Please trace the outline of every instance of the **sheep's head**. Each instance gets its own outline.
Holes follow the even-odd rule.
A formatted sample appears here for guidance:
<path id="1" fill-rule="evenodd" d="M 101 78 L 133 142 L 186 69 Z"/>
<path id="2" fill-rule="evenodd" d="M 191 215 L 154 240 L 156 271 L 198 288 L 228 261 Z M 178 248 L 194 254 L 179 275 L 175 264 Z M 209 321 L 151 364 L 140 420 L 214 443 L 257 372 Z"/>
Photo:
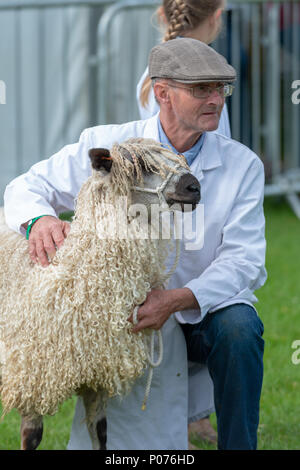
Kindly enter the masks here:
<path id="1" fill-rule="evenodd" d="M 115 145 L 111 150 L 100 148 L 94 148 L 89 151 L 92 167 L 94 170 L 109 173 L 115 172 L 115 180 L 121 177 L 129 178 L 131 190 L 131 204 L 142 204 L 149 208 L 153 204 L 158 204 L 161 206 L 166 204 L 174 210 L 194 210 L 200 199 L 200 185 L 198 181 L 191 173 L 183 155 L 177 155 L 163 147 L 155 141 L 148 139 L 132 139 L 119 145 Z"/>

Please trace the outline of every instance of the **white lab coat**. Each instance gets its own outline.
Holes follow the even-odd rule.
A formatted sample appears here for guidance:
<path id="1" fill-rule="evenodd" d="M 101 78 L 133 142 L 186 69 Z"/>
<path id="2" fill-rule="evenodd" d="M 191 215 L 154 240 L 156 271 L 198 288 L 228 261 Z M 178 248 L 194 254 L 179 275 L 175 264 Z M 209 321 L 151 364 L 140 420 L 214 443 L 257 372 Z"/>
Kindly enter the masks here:
<path id="1" fill-rule="evenodd" d="M 153 88 L 150 89 L 148 100 L 146 106 L 141 105 L 140 97 L 141 89 L 145 79 L 148 75 L 148 66 L 144 72 L 139 81 L 136 88 L 136 95 L 137 103 L 139 111 L 140 118 L 143 120 L 147 119 L 155 115 L 159 112 L 159 106 L 156 100 L 154 95 Z M 217 132 L 228 137 L 231 137 L 231 133 L 228 112 L 227 107 L 225 102 L 221 115 Z"/>
<path id="2" fill-rule="evenodd" d="M 196 421 L 211 414 L 211 413 L 215 411 L 214 404 L 214 393 L 212 381 L 206 367 L 189 362 L 188 387 L 189 404 L 188 411 L 189 422 Z M 159 105 L 155 98 L 153 88 L 150 89 L 147 103 L 145 106 L 141 104 L 140 96 L 143 83 L 146 78 L 149 74 L 149 68 L 147 66 L 138 83 L 136 89 L 136 96 L 140 117 L 142 120 L 147 119 L 153 116 L 159 112 Z M 228 137 L 231 137 L 231 132 L 227 107 L 225 102 L 220 118 L 217 132 Z M 199 392 L 201 389 L 201 395 Z"/>
<path id="3" fill-rule="evenodd" d="M 207 313 L 234 303 L 253 304 L 257 300 L 253 292 L 265 283 L 266 275 L 264 266 L 265 254 L 264 219 L 262 204 L 264 191 L 264 175 L 263 166 L 259 158 L 245 146 L 226 137 L 213 132 L 207 132 L 201 151 L 191 166 L 191 170 L 201 183 L 202 204 L 193 214 L 197 221 L 198 210 L 202 215 L 204 207 L 204 248 L 189 250 L 186 242 L 182 240 L 182 254 L 178 267 L 169 284 L 170 288 L 187 286 L 192 290 L 202 310 L 189 310 L 175 314 L 179 322 L 200 322 Z M 121 402 L 117 399 L 110 400 L 107 410 L 108 430 L 107 449 L 187 449 L 187 403 L 188 399 L 187 380 L 187 361 L 184 337 L 173 315 L 163 326 L 164 358 L 162 365 L 155 371 L 147 409 L 144 413 L 139 409 L 145 393 L 145 376 L 136 382 L 131 393 Z M 5 192 L 5 213 L 8 226 L 17 231 L 24 232 L 20 226 L 31 218 L 44 214 L 57 215 L 62 211 L 74 209 L 74 200 L 82 184 L 91 173 L 87 150 L 94 147 L 110 147 L 116 142 L 121 142 L 131 137 L 158 138 L 157 116 L 145 121 L 137 121 L 121 125 L 99 126 L 83 131 L 79 143 L 67 146 L 48 160 L 37 163 L 24 175 L 20 176 L 10 183 Z M 75 415 L 69 449 L 85 449 L 91 446 L 82 416 L 82 404 L 79 400 Z M 206 367 L 202 371 L 205 378 L 203 388 L 199 389 L 199 393 L 206 392 L 205 385 L 209 377 Z"/>

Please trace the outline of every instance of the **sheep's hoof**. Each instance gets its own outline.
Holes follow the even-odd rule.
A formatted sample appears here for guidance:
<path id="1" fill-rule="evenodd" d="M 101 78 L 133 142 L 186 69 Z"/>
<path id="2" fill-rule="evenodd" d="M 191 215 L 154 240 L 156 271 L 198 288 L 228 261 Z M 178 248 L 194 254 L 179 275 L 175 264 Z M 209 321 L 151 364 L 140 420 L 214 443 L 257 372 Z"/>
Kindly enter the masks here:
<path id="1" fill-rule="evenodd" d="M 99 450 L 106 450 L 107 430 L 107 425 L 106 418 L 102 418 L 102 419 L 98 421 L 96 426 L 98 439 L 99 441 Z"/>
<path id="2" fill-rule="evenodd" d="M 35 421 L 31 421 L 22 419 L 21 428 L 21 450 L 36 450 L 42 439 L 43 431 L 43 424 Z"/>

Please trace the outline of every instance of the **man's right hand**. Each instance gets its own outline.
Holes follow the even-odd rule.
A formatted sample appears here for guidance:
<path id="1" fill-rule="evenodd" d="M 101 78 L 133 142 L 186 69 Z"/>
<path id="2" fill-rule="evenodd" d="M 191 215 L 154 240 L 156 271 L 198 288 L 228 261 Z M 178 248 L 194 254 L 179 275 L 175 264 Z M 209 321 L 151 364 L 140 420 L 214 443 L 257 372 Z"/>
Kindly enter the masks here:
<path id="1" fill-rule="evenodd" d="M 49 259 L 51 260 L 56 255 L 56 249 L 61 247 L 70 230 L 70 223 L 61 220 L 53 216 L 43 216 L 34 223 L 31 229 L 29 237 L 29 253 L 30 257 L 34 263 L 39 263 L 44 267 L 49 266 Z"/>

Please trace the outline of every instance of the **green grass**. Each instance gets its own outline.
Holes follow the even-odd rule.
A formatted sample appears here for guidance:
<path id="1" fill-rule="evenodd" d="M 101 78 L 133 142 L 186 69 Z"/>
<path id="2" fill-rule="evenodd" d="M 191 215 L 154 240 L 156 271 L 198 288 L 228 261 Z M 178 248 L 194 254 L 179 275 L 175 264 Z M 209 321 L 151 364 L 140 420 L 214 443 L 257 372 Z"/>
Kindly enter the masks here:
<path id="1" fill-rule="evenodd" d="M 265 203 L 266 225 L 266 235 L 268 244 L 267 255 L 267 263 L 268 279 L 265 286 L 256 293 L 259 300 L 257 308 L 265 326 L 265 372 L 261 403 L 261 412 L 258 442 L 258 449 L 300 449 L 300 425 L 299 420 L 300 398 L 300 365 L 294 365 L 291 360 L 293 350 L 291 346 L 293 341 L 300 338 L 299 262 L 300 242 L 300 222 L 282 199 L 268 199 Z M 47 417 L 44 422 L 44 436 L 39 449 L 65 449 L 68 439 L 73 414 L 75 399 L 65 402 L 58 414 L 53 417 Z M 0 450 L 19 449 L 19 430 L 20 420 L 16 412 L 11 412 L 0 424 Z M 192 441 L 202 449 L 214 449 L 214 446 Z M 215 414 L 210 419 L 216 428 Z"/>
<path id="2" fill-rule="evenodd" d="M 73 415 L 75 402 L 75 397 L 62 405 L 59 412 L 54 416 L 46 416 L 44 419 L 44 429 L 42 442 L 38 448 L 41 450 L 65 450 L 68 442 Z M 6 416 L 3 421 L 0 422 L 0 450 L 16 450 L 20 449 L 20 418 L 18 413 L 14 410 Z"/>
<path id="3" fill-rule="evenodd" d="M 265 327 L 265 373 L 261 404 L 261 415 L 259 431 L 259 448 L 264 449 L 300 449 L 300 425 L 299 420 L 300 398 L 300 365 L 292 364 L 291 357 L 294 350 L 291 347 L 293 341 L 300 338 L 300 308 L 299 285 L 300 235 L 300 222 L 283 200 L 270 200 L 265 201 L 266 223 L 266 235 L 268 243 L 267 254 L 267 261 L 268 279 L 265 286 L 257 294 L 259 301 L 258 308 Z"/>

